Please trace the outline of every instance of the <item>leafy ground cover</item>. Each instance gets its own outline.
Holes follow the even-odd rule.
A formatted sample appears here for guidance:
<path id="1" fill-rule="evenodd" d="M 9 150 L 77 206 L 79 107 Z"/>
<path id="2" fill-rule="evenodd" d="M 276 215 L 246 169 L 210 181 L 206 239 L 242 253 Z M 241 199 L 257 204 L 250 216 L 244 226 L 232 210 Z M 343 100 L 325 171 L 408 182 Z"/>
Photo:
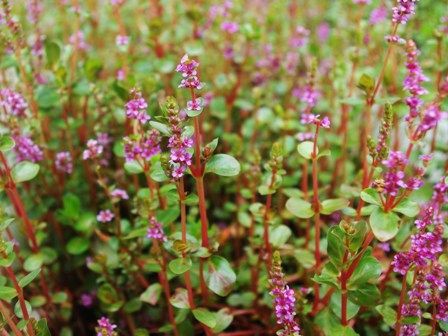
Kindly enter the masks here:
<path id="1" fill-rule="evenodd" d="M 308 335 L 448 335 L 447 269 L 448 132 L 448 69 L 446 59 L 448 28 L 447 3 L 443 0 L 279 0 L 222 1 L 128 0 L 1 0 L 0 11 L 0 334 L 20 336 L 77 335 L 220 335 L 224 336 L 269 335 L 289 336 Z"/>

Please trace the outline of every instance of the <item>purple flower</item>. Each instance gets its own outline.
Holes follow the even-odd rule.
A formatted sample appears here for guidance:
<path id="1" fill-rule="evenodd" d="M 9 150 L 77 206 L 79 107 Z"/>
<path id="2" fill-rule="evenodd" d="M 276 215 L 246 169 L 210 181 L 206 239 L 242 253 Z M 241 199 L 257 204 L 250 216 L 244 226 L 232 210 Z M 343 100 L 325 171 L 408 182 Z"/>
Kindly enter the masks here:
<path id="1" fill-rule="evenodd" d="M 28 18 L 30 22 L 34 24 L 38 22 L 40 15 L 43 9 L 43 7 L 40 1 L 38 0 L 31 0 L 27 2 L 27 8 Z"/>
<path id="2" fill-rule="evenodd" d="M 191 111 L 199 111 L 202 109 L 203 105 L 202 99 L 200 98 L 196 98 L 193 102 L 193 100 L 188 101 L 187 104 L 187 109 Z"/>
<path id="3" fill-rule="evenodd" d="M 415 7 L 418 0 L 397 0 L 396 6 L 392 8 L 392 21 L 395 23 L 402 24 L 406 24 L 410 17 L 414 15 L 415 13 Z"/>
<path id="4" fill-rule="evenodd" d="M 131 92 L 132 99 L 127 102 L 125 106 L 126 110 L 126 116 L 131 119 L 137 120 L 140 124 L 144 124 L 148 122 L 151 118 L 146 112 L 148 106 L 140 91 L 133 89 Z"/>
<path id="5" fill-rule="evenodd" d="M 151 159 L 155 155 L 161 152 L 160 145 L 160 133 L 154 129 L 144 134 L 133 135 L 124 138 L 124 145 L 125 157 L 127 162 L 135 160 L 138 161 L 142 160 L 147 161 Z"/>
<path id="6" fill-rule="evenodd" d="M 277 335 L 282 336 L 300 336 L 300 328 L 295 319 L 296 312 L 295 311 L 295 302 L 296 300 L 294 291 L 286 284 L 282 271 L 280 255 L 278 251 L 276 251 L 273 256 L 273 260 L 272 267 L 269 273 L 270 279 L 270 283 L 272 288 L 270 293 L 274 298 L 274 309 L 277 320 L 277 323 L 283 328 L 277 332 Z"/>
<path id="7" fill-rule="evenodd" d="M 64 151 L 66 152 L 60 152 L 56 154 L 55 160 L 55 164 L 56 170 L 60 172 L 61 173 L 71 174 L 73 170 L 73 161 L 70 152 Z"/>
<path id="8" fill-rule="evenodd" d="M 97 218 L 98 222 L 105 223 L 112 221 L 114 217 L 114 214 L 108 209 L 106 210 L 102 210 L 98 213 Z"/>
<path id="9" fill-rule="evenodd" d="M 191 77 L 195 77 L 197 74 L 197 70 L 196 70 L 199 65 L 197 61 L 189 59 L 188 54 L 185 54 L 182 58 L 180 62 L 177 66 L 175 71 L 181 73 L 184 78 Z"/>
<path id="10" fill-rule="evenodd" d="M 309 30 L 304 27 L 300 26 L 297 26 L 294 33 L 293 34 L 289 41 L 290 46 L 294 48 L 299 48 L 304 46 L 308 43 L 310 32 Z"/>
<path id="11" fill-rule="evenodd" d="M 125 35 L 117 35 L 116 38 L 116 45 L 119 47 L 123 46 L 127 46 L 129 43 L 129 36 Z"/>
<path id="12" fill-rule="evenodd" d="M 413 285 L 408 292 L 409 301 L 403 306 L 402 310 L 403 316 L 415 316 L 420 317 L 422 314 L 422 304 L 432 303 L 436 306 L 437 312 L 442 317 L 446 318 L 446 302 L 440 297 L 440 292 L 446 288 L 445 275 L 442 267 L 438 261 L 439 257 L 443 250 L 444 219 L 441 213 L 442 206 L 446 203 L 447 197 L 448 187 L 443 178 L 440 182 L 435 185 L 432 199 L 421 212 L 419 218 L 414 222 L 417 228 L 417 232 L 411 236 L 411 243 L 408 251 L 401 252 L 395 255 L 392 265 L 395 272 L 405 275 L 413 266 L 415 269 L 415 273 Z"/>
<path id="13" fill-rule="evenodd" d="M 439 105 L 435 104 L 430 104 L 425 110 L 421 119 L 419 126 L 417 127 L 418 137 L 422 136 L 425 133 L 430 130 L 435 128 L 440 120 L 445 116 L 445 113 L 441 112 L 440 109 Z"/>
<path id="14" fill-rule="evenodd" d="M 422 70 L 418 62 L 417 57 L 419 53 L 414 42 L 411 40 L 407 42 L 406 52 L 407 50 L 407 61 L 406 65 L 408 72 L 407 76 L 404 81 L 404 89 L 410 93 L 410 97 L 406 98 L 406 103 L 410 110 L 406 119 L 410 124 L 418 116 L 419 110 L 422 104 L 420 97 L 428 92 L 422 87 L 422 83 L 428 80 L 426 76 L 423 75 Z"/>
<path id="15" fill-rule="evenodd" d="M 109 319 L 105 317 L 101 317 L 98 321 L 97 319 L 98 326 L 94 329 L 96 329 L 97 336 L 114 336 L 118 335 L 117 332 L 113 331 L 117 328 L 117 325 L 111 323 Z"/>
<path id="16" fill-rule="evenodd" d="M 94 299 L 94 295 L 91 293 L 83 293 L 80 298 L 80 302 L 82 306 L 86 307 L 90 307 L 93 305 Z"/>
<path id="17" fill-rule="evenodd" d="M 303 133 L 298 133 L 296 136 L 297 139 L 302 142 L 303 141 L 309 140 L 313 140 L 314 138 L 314 133 L 308 132 L 301 132 Z"/>
<path id="18" fill-rule="evenodd" d="M 18 161 L 26 161 L 37 162 L 43 160 L 43 153 L 39 146 L 34 143 L 32 139 L 28 136 L 24 135 L 13 135 L 13 139 L 15 143 L 14 151 L 16 155 Z"/>
<path id="19" fill-rule="evenodd" d="M 406 43 L 406 40 L 402 38 L 398 35 L 386 35 L 385 38 L 386 41 L 390 43 L 393 43 L 402 45 Z"/>
<path id="20" fill-rule="evenodd" d="M 160 222 L 159 223 L 153 215 L 149 220 L 149 228 L 148 228 L 146 237 L 150 239 L 152 239 L 163 242 L 167 240 L 167 238 L 163 230 L 162 225 Z"/>
<path id="21" fill-rule="evenodd" d="M 387 16 L 388 12 L 387 8 L 385 6 L 381 6 L 377 8 L 376 8 L 372 11 L 369 19 L 369 23 L 372 25 L 375 25 L 385 20 Z"/>
<path id="22" fill-rule="evenodd" d="M 418 325 L 417 325 L 411 324 L 413 325 L 403 325 L 400 331 L 400 336 L 415 336 L 419 335 Z"/>
<path id="23" fill-rule="evenodd" d="M 320 123 L 321 127 L 326 128 L 330 128 L 331 122 L 330 124 L 330 119 L 328 117 L 324 117 L 321 121 Z"/>
<path id="24" fill-rule="evenodd" d="M 230 34 L 233 34 L 239 31 L 239 27 L 238 23 L 231 21 L 224 21 L 223 23 L 222 21 L 221 28 L 222 30 Z"/>
<path id="25" fill-rule="evenodd" d="M 81 31 L 77 31 L 69 37 L 69 43 L 75 47 L 80 50 L 85 51 L 89 48 L 89 46 L 85 40 L 85 37 L 83 32 Z"/>
<path id="26" fill-rule="evenodd" d="M 95 159 L 97 158 L 103 153 L 104 147 L 98 143 L 98 140 L 92 139 L 91 139 L 87 141 L 87 147 L 88 148 L 83 151 L 83 160 L 91 159 Z"/>
<path id="27" fill-rule="evenodd" d="M 306 104 L 310 108 L 314 107 L 317 103 L 320 93 L 316 90 L 314 89 L 314 85 L 307 84 L 304 88 L 295 88 L 292 93 L 295 97 L 299 98 L 300 101 Z"/>
<path id="28" fill-rule="evenodd" d="M 109 194 L 113 197 L 118 198 L 116 199 L 128 200 L 129 198 L 129 197 L 126 191 L 122 189 L 117 189 L 119 188 L 115 189 Z"/>
<path id="29" fill-rule="evenodd" d="M 361 5 L 365 5 L 370 4 L 371 0 L 353 0 L 353 3 L 356 4 Z"/>
<path id="30" fill-rule="evenodd" d="M 320 42 L 325 42 L 328 38 L 330 34 L 330 25 L 326 22 L 322 22 L 317 28 L 317 32 L 316 30 L 317 36 Z"/>
<path id="31" fill-rule="evenodd" d="M 6 88 L 0 90 L 0 106 L 9 114 L 19 117 L 26 117 L 26 110 L 28 105 L 23 96 L 19 93 L 15 92 L 10 89 Z"/>
<path id="32" fill-rule="evenodd" d="M 124 69 L 122 68 L 121 68 L 117 70 L 116 75 L 116 79 L 119 81 L 123 81 L 126 77 L 126 73 Z"/>

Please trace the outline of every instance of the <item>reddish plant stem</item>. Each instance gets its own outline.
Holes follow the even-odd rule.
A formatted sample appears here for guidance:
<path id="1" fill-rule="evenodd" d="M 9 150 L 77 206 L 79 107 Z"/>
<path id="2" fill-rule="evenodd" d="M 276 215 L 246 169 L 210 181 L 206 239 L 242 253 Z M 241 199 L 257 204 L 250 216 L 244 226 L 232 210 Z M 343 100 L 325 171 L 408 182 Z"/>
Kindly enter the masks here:
<path id="1" fill-rule="evenodd" d="M 190 168 L 194 177 L 199 201 L 199 207 L 201 226 L 201 246 L 209 249 L 208 226 L 208 221 L 206 209 L 206 203 L 204 185 L 203 177 L 204 171 L 204 167 L 201 162 L 201 140 L 202 140 L 199 116 L 194 117 L 194 140 L 195 150 L 194 154 L 195 158 L 195 165 Z M 208 290 L 205 282 L 204 273 L 204 259 L 200 257 L 200 268 L 199 266 L 201 292 L 204 302 L 208 302 Z M 196 98 L 193 88 L 191 91 L 193 102 Z"/>
<path id="2" fill-rule="evenodd" d="M 399 302 L 397 310 L 397 320 L 395 328 L 395 335 L 398 336 L 400 335 L 401 327 L 402 305 L 403 306 L 406 294 L 407 282 L 406 284 L 407 273 L 407 271 L 403 276 L 402 283 L 402 287 L 401 289 Z"/>
<path id="3" fill-rule="evenodd" d="M 6 183 L 5 188 L 8 191 L 7 194 L 14 206 L 16 212 L 19 217 L 23 220 L 25 228 L 26 235 L 30 242 L 30 247 L 34 253 L 39 250 L 37 241 L 34 229 L 25 210 L 24 205 L 19 195 L 17 190 L 16 185 L 12 177 L 10 168 L 4 155 L 1 151 L 0 153 L 0 159 L 4 167 L 4 174 L 6 179 Z"/>
<path id="4" fill-rule="evenodd" d="M 317 159 L 318 161 L 317 152 L 317 141 L 319 130 L 319 125 L 316 125 L 316 129 L 313 143 L 312 162 L 313 201 L 315 232 L 315 273 L 319 275 L 321 263 L 320 246 L 320 207 L 318 193 L 318 174 Z M 316 310 L 318 306 L 320 298 L 319 293 L 319 284 L 315 283 L 314 286 L 314 297 L 313 310 Z"/>
<path id="5" fill-rule="evenodd" d="M 187 233 L 186 210 L 185 199 L 184 180 L 182 176 L 177 184 L 178 188 L 179 200 L 180 212 L 181 220 L 182 242 L 187 246 Z M 187 290 L 189 305 L 191 309 L 195 309 L 194 295 L 191 282 L 190 271 L 184 272 L 184 278 Z M 182 254 L 183 258 L 187 257 L 184 252 Z"/>
<path id="6" fill-rule="evenodd" d="M 11 281 L 18 295 L 18 298 L 20 307 L 23 317 L 27 323 L 26 324 L 27 330 L 30 336 L 34 336 L 35 334 L 32 324 L 31 324 L 29 315 L 27 307 L 25 303 L 24 294 L 23 296 L 23 291 L 18 282 L 13 270 L 12 270 L 11 266 L 7 266 L 9 267 L 5 267 L 5 269 L 7 276 Z"/>
<path id="7" fill-rule="evenodd" d="M 174 316 L 174 311 L 170 301 L 171 294 L 170 293 L 170 288 L 167 275 L 167 263 L 165 255 L 163 251 L 156 240 L 154 242 L 157 250 L 160 252 L 161 258 L 160 262 L 161 270 L 158 274 L 159 280 L 163 288 L 168 310 L 168 318 L 173 328 L 173 332 L 175 336 L 179 335 L 176 324 Z"/>
<path id="8" fill-rule="evenodd" d="M 10 317 L 8 309 L 4 306 L 1 300 L 0 301 L 0 312 L 3 316 L 5 319 L 11 330 L 14 334 L 16 336 L 23 336 L 23 334 L 18 328 L 12 318 Z M 7 333 L 4 335 L 10 335 L 5 331 L 7 330 L 3 330 Z"/>

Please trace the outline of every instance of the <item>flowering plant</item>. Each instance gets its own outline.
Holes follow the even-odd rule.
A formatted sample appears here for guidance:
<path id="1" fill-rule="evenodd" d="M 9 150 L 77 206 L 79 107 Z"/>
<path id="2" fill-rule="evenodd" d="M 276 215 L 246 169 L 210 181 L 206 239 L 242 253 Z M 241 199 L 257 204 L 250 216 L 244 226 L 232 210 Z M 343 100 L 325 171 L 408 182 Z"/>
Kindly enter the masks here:
<path id="1" fill-rule="evenodd" d="M 360 335 L 448 335 L 447 245 L 448 175 L 448 69 L 445 63 L 448 37 L 448 20 L 445 1 L 392 0 L 290 1 L 237 0 L 205 1 L 59 0 L 0 0 L 0 191 L 0 334 L 17 336 L 80 335 L 114 336 L 183 335 L 257 336 Z"/>

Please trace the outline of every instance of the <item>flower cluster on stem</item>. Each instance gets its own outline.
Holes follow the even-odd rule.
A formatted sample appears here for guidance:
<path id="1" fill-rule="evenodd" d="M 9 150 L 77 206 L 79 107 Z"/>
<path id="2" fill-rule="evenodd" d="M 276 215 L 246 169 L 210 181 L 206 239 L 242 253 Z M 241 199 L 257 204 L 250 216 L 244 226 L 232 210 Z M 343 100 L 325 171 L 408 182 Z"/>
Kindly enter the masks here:
<path id="1" fill-rule="evenodd" d="M 269 281 L 272 289 L 270 293 L 274 298 L 274 308 L 277 321 L 277 324 L 281 326 L 281 330 L 277 331 L 278 336 L 300 336 L 300 328 L 298 324 L 295 320 L 295 302 L 296 300 L 294 290 L 290 288 L 284 280 L 284 276 L 282 271 L 280 254 L 277 250 L 273 255 L 273 262 L 269 273 L 270 277 Z"/>

